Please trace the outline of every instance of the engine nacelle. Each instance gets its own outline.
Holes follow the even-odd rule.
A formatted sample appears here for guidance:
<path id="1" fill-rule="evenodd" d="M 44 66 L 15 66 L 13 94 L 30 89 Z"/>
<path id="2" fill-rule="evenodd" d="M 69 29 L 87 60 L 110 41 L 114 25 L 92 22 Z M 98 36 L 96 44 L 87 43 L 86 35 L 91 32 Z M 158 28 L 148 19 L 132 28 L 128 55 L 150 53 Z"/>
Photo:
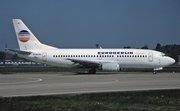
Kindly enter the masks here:
<path id="1" fill-rule="evenodd" d="M 115 63 L 104 63 L 98 68 L 101 69 L 103 71 L 116 72 L 120 70 L 119 64 Z"/>

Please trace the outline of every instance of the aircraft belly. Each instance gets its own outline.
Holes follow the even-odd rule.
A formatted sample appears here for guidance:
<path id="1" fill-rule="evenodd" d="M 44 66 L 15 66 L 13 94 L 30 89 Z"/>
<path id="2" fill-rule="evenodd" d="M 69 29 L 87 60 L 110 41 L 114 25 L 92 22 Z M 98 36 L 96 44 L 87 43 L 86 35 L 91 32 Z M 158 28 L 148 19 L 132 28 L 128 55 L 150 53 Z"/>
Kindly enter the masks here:
<path id="1" fill-rule="evenodd" d="M 75 65 L 73 64 L 74 63 L 68 60 L 54 60 L 52 61 L 48 61 L 47 64 L 50 65 L 62 67 L 75 67 Z"/>
<path id="2" fill-rule="evenodd" d="M 150 63 L 148 61 L 144 60 L 136 59 L 138 60 L 119 60 L 119 62 L 117 63 L 119 63 L 121 68 L 152 68 L 157 67 L 155 63 L 154 62 Z"/>

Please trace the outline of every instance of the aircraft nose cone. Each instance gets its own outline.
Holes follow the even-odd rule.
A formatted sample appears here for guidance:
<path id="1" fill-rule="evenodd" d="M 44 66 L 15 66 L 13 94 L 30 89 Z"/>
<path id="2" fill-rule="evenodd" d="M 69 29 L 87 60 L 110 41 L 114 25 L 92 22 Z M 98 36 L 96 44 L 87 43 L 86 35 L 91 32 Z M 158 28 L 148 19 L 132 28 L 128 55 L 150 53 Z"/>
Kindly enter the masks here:
<path id="1" fill-rule="evenodd" d="M 175 60 L 174 59 L 169 57 L 168 60 L 169 65 L 171 65 L 175 63 Z"/>
<path id="2" fill-rule="evenodd" d="M 161 62 L 161 66 L 162 65 L 165 67 L 171 65 L 175 63 L 175 60 L 173 58 L 169 57 L 164 57 Z"/>
<path id="3" fill-rule="evenodd" d="M 170 58 L 171 65 L 172 64 L 176 63 L 174 62 L 176 61 L 172 58 Z"/>

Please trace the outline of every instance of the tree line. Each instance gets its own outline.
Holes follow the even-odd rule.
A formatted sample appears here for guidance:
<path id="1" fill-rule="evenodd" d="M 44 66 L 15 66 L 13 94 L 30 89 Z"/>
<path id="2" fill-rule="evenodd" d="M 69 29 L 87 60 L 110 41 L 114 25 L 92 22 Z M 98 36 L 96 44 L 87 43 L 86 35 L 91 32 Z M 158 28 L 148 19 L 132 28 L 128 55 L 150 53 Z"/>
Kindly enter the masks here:
<path id="1" fill-rule="evenodd" d="M 177 61 L 178 61 L 178 55 L 180 55 L 180 45 L 175 44 L 162 46 L 161 45 L 160 43 L 157 43 L 156 47 L 154 47 L 156 48 L 152 50 L 154 50 L 162 52 L 166 54 L 166 55 L 171 57 Z M 140 48 L 142 49 L 148 49 L 148 45 L 146 44 L 142 47 Z M 123 48 L 132 48 L 130 46 L 126 46 Z"/>
<path id="2" fill-rule="evenodd" d="M 155 49 L 156 50 L 164 53 L 168 56 L 172 57 L 173 58 L 177 61 L 178 61 L 178 55 L 180 55 L 180 45 L 172 44 L 174 45 L 169 45 L 161 46 L 160 43 L 158 43 Z"/>

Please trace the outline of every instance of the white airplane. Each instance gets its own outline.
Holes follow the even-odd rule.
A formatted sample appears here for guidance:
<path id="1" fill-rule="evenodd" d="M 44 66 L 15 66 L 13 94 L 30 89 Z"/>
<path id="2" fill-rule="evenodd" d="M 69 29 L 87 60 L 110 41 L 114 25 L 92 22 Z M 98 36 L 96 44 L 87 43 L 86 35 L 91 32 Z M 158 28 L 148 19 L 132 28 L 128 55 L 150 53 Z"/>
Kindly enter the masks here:
<path id="1" fill-rule="evenodd" d="M 16 52 L 18 56 L 24 58 L 28 60 L 46 64 L 48 65 L 64 67 L 79 67 L 90 68 L 89 73 L 96 73 L 96 69 L 99 69 L 103 71 L 120 71 L 122 67 L 123 68 L 152 68 L 154 73 L 158 70 L 162 70 L 163 68 L 172 64 L 176 61 L 175 60 L 167 56 L 166 57 L 164 53 L 157 51 L 152 50 L 134 49 L 101 49 L 103 48 L 95 49 L 61 49 L 47 45 L 44 44 L 39 41 L 23 22 L 19 19 L 13 19 L 13 23 L 18 42 L 19 46 L 20 49 L 16 49 L 6 48 L 8 50 Z"/>

